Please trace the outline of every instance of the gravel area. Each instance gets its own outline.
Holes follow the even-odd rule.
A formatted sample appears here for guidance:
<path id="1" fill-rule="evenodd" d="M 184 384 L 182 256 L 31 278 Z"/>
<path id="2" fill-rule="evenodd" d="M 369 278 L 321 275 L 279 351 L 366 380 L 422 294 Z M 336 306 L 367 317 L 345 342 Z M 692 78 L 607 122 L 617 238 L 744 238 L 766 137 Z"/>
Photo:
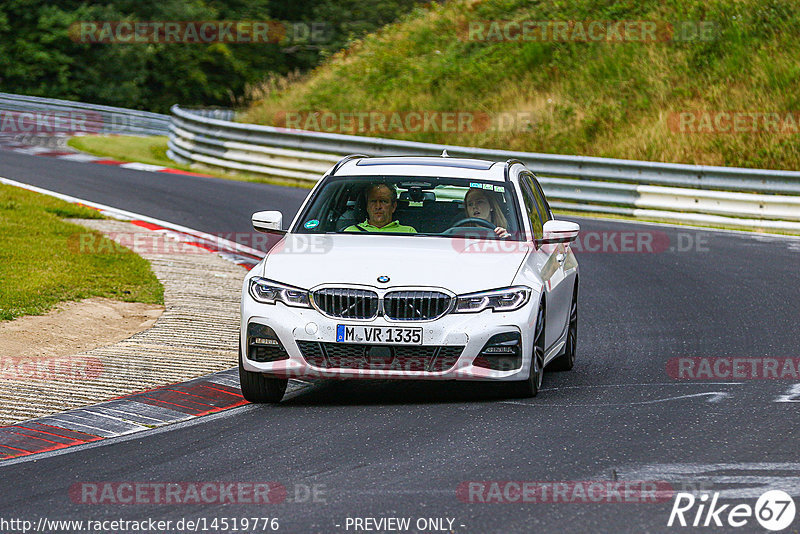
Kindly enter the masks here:
<path id="1" fill-rule="evenodd" d="M 165 288 L 165 310 L 152 327 L 119 342 L 70 355 L 55 357 L 48 355 L 4 359 L 0 371 L 0 426 L 92 404 L 119 396 L 189 379 L 234 367 L 237 359 L 237 340 L 241 284 L 247 270 L 223 259 L 217 254 L 195 247 L 170 247 L 167 238 L 160 235 L 157 239 L 166 246 L 148 246 L 148 251 L 137 251 L 150 262 L 154 272 Z M 111 220 L 73 220 L 112 237 L 120 234 L 128 239 L 132 233 L 148 235 L 147 244 L 152 244 L 153 235 L 158 235 L 126 222 Z M 40 334 L 32 332 L 32 344 Z M 91 329 L 93 324 L 83 324 L 82 328 Z M 161 251 L 171 252 L 167 254 L 153 253 Z"/>

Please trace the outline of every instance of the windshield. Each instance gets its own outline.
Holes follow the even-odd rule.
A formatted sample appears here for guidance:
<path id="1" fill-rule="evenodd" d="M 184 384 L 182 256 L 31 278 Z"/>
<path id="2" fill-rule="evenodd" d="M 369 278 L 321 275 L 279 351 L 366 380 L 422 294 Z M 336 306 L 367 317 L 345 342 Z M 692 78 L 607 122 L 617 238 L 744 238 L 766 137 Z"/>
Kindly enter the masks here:
<path id="1" fill-rule="evenodd" d="M 361 177 L 342 176 L 330 179 L 316 192 L 291 231 L 298 233 L 322 233 L 395 234 L 451 237 L 464 236 L 492 239 L 517 239 L 520 234 L 519 213 L 510 184 L 458 178 L 380 176 Z"/>

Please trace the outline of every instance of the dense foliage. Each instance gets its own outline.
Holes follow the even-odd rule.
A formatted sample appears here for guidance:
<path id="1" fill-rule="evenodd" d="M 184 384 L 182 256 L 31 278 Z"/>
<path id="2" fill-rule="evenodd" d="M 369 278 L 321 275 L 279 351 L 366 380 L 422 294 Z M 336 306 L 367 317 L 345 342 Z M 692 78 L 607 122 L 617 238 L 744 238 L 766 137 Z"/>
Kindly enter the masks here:
<path id="1" fill-rule="evenodd" d="M 164 112 L 173 104 L 230 106 L 243 103 L 246 87 L 272 75 L 308 70 L 350 41 L 391 21 L 414 6 L 420 0 L 325 0 L 321 1 L 299 0 L 5 0 L 0 3 L 0 91 L 82 101 Z M 267 21 L 278 21 L 287 31 L 279 42 L 255 43 L 164 43 L 122 43 L 84 42 L 75 31 L 76 24 L 88 21 Z"/>

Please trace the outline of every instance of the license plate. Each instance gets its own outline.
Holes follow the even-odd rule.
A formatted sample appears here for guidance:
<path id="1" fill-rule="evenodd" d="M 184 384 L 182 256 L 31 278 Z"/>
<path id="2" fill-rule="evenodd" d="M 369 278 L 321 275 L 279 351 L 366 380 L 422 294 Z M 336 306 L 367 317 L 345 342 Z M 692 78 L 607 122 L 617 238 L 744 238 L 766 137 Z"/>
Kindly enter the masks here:
<path id="1" fill-rule="evenodd" d="M 422 328 L 400 327 L 390 327 L 347 325 L 339 324 L 337 327 L 336 342 L 343 343 L 395 344 L 414 345 L 422 345 Z"/>

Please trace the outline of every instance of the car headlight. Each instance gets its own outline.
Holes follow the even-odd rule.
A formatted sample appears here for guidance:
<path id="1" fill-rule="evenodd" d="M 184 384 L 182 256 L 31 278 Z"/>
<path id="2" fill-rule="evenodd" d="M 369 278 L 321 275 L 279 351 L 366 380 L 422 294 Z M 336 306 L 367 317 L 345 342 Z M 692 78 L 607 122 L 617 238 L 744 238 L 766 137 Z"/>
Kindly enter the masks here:
<path id="1" fill-rule="evenodd" d="M 527 303 L 530 297 L 531 292 L 531 288 L 524 286 L 514 286 L 512 287 L 481 292 L 466 294 L 458 296 L 454 312 L 479 312 L 487 309 L 504 312 L 519 309 Z"/>
<path id="2" fill-rule="evenodd" d="M 261 303 L 274 304 L 277 302 L 281 302 L 289 306 L 298 307 L 310 307 L 309 296 L 308 291 L 276 282 L 265 278 L 255 277 L 250 280 L 249 287 L 250 295 L 257 301 Z"/>

